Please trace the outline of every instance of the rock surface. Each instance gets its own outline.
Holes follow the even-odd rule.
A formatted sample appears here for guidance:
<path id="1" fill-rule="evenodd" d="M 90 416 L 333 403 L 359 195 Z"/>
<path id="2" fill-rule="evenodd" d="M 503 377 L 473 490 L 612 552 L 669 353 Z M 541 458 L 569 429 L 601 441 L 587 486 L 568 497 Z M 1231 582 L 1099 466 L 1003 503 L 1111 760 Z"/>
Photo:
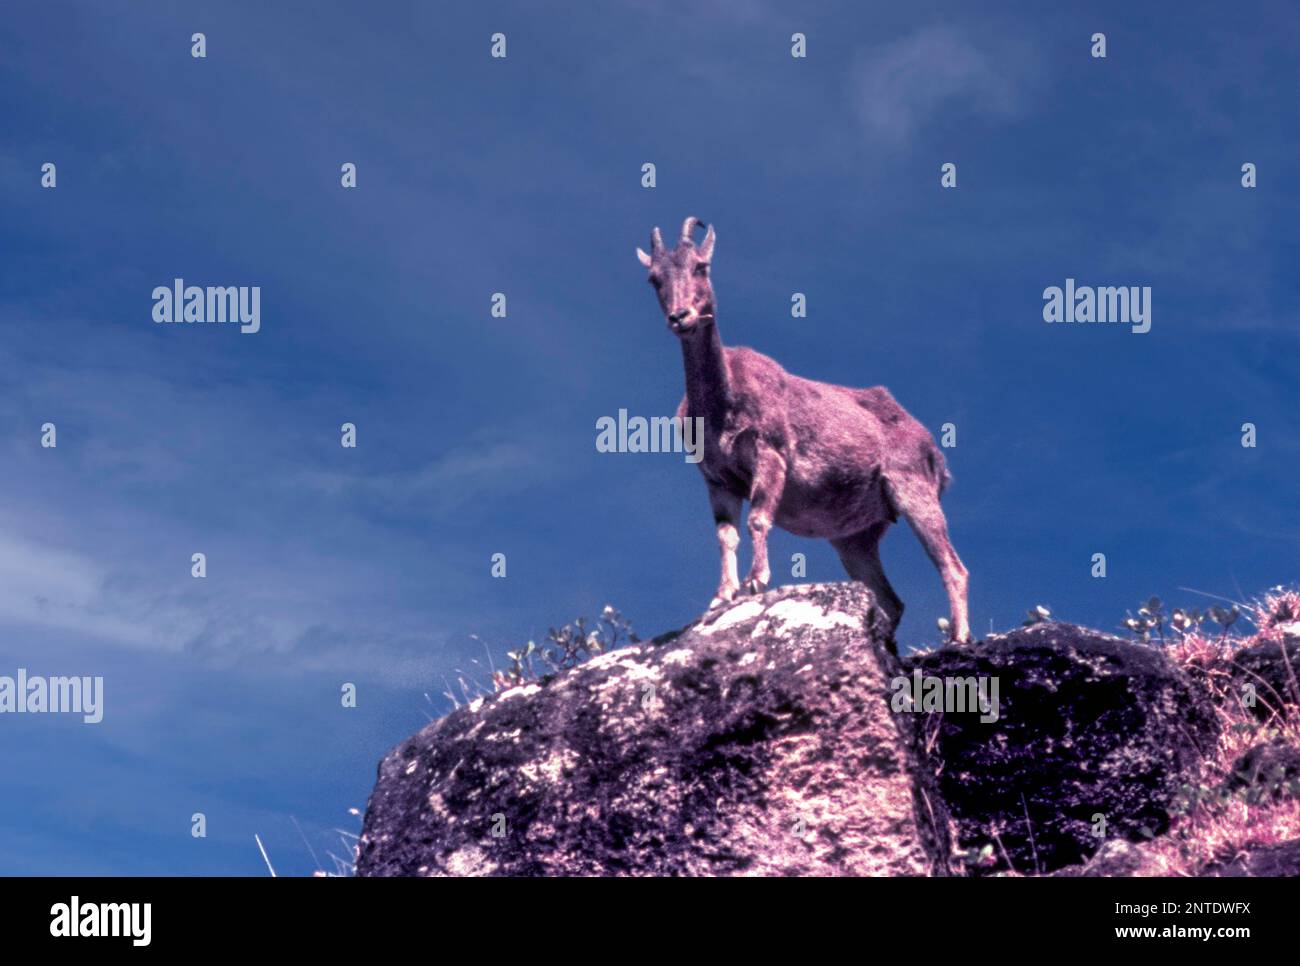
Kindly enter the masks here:
<path id="1" fill-rule="evenodd" d="M 569 671 L 476 701 L 399 744 L 383 759 L 364 822 L 357 863 L 358 875 L 717 875 L 941 875 L 949 873 L 948 819 L 918 737 L 920 715 L 891 712 L 888 685 L 901 672 L 897 659 L 878 633 L 871 595 L 858 583 L 791 586 L 723 606 L 676 634 L 604 654 Z"/>
<path id="2" fill-rule="evenodd" d="M 1253 687 L 1254 694 L 1253 712 L 1260 720 L 1266 720 L 1276 712 L 1285 718 L 1296 704 L 1300 704 L 1300 638 L 1288 637 L 1281 641 L 1263 643 L 1237 651 L 1228 668 L 1236 690 L 1240 695 L 1247 684 Z"/>
<path id="3" fill-rule="evenodd" d="M 1199 874 L 1205 877 L 1300 877 L 1300 840 L 1294 840 L 1278 844 L 1252 846 L 1243 849 L 1237 854 L 1218 863 L 1211 864 Z"/>
<path id="4" fill-rule="evenodd" d="M 1117 839 L 1110 839 L 1086 863 L 1069 867 L 1049 874 L 1055 877 L 1153 877 L 1177 875 L 1191 875 L 1197 877 L 1300 877 L 1300 839 L 1271 845 L 1248 844 L 1196 869 L 1172 869 L 1167 859 L 1158 849 Z"/>
<path id="5" fill-rule="evenodd" d="M 1164 858 L 1145 848 L 1122 839 L 1107 839 L 1086 863 L 1066 867 L 1048 874 L 1055 877 L 1152 877 L 1170 875 L 1170 869 Z"/>
<path id="6" fill-rule="evenodd" d="M 913 655 L 903 662 L 908 671 L 938 677 L 984 676 L 998 681 L 998 721 L 985 723 L 978 712 L 929 714 L 938 733 L 936 752 L 941 792 L 958 829 L 960 845 L 975 849 L 994 846 L 986 871 L 1049 872 L 1086 861 L 1106 837 L 1139 841 L 1168 829 L 1170 806 L 1183 783 L 1193 781 L 1202 755 L 1212 747 L 1219 728 L 1209 699 L 1157 650 L 1069 624 L 1052 622 L 1034 625 L 969 646 Z"/>
<path id="7" fill-rule="evenodd" d="M 1223 784 L 1223 790 L 1229 794 L 1243 794 L 1253 802 L 1300 795 L 1300 749 L 1279 738 L 1252 747 L 1234 763 L 1232 773 Z"/>

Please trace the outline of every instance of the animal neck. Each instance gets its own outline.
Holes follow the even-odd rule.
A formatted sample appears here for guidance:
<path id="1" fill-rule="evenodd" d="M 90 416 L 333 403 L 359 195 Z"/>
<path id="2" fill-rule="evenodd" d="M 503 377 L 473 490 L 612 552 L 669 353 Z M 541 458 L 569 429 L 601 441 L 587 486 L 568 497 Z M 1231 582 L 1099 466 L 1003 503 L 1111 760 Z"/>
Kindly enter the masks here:
<path id="1" fill-rule="evenodd" d="M 702 416 L 711 424 L 722 425 L 730 398 L 729 382 L 724 351 L 716 321 L 708 324 L 708 331 L 695 338 L 682 339 L 682 346 L 689 412 L 690 416 Z"/>

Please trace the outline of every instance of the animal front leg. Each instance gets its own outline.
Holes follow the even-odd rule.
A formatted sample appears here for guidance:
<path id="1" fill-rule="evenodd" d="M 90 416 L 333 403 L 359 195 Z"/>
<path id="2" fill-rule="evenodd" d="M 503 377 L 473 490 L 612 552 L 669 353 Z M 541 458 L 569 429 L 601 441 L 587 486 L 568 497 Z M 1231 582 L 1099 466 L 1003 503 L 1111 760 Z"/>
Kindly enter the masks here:
<path id="1" fill-rule="evenodd" d="M 721 579 L 714 598 L 710 605 L 710 609 L 734 599 L 739 589 L 737 550 L 740 538 L 737 525 L 741 509 L 741 499 L 724 489 L 710 485 L 709 496 L 714 516 L 721 559 Z"/>
<path id="2" fill-rule="evenodd" d="M 744 583 L 744 592 L 752 594 L 762 593 L 766 589 L 771 577 L 767 548 L 767 536 L 772 526 L 784 487 L 786 471 L 784 460 L 776 451 L 760 442 L 757 447 L 754 475 L 747 524 L 752 543 L 753 557 L 751 569 Z"/>

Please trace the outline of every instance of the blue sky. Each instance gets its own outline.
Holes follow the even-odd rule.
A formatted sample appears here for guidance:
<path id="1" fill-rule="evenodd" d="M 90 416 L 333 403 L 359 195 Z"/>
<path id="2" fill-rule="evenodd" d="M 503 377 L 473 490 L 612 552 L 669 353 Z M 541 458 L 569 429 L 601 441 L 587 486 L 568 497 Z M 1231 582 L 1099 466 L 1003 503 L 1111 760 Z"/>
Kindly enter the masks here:
<path id="1" fill-rule="evenodd" d="M 0 673 L 104 675 L 105 722 L 53 715 L 0 717 L 0 873 L 263 874 L 255 832 L 282 874 L 307 874 L 358 820 L 383 752 L 445 709 L 443 677 L 611 602 L 646 636 L 689 622 L 712 596 L 718 563 L 702 479 L 679 455 L 597 453 L 595 420 L 613 414 L 670 415 L 683 390 L 680 356 L 633 253 L 656 224 L 671 232 L 691 213 L 717 225 L 714 281 L 723 341 L 757 347 L 800 375 L 852 385 L 884 384 L 929 428 L 958 426 L 945 505 L 955 543 L 970 570 L 973 627 L 1005 629 L 1040 602 L 1063 618 L 1110 629 L 1146 595 L 1203 606 L 1185 587 L 1236 598 L 1297 577 L 1296 484 L 1300 474 L 1298 112 L 1300 14 L 1289 4 L 901 4 L 647 1 L 584 5 L 580 17 L 525 3 L 11 3 L 0 23 L 0 456 Z M 1084 284 L 1152 286 L 1152 331 L 1044 324 L 1042 290 L 1070 276 Z M 261 285 L 262 330 L 153 324 L 151 291 L 179 276 L 196 285 Z M 937 575 L 905 527 L 884 542 L 885 565 L 906 606 L 904 644 L 931 643 L 946 605 Z M 788 583 L 790 554 L 807 553 L 810 580 L 842 576 L 830 547 L 773 532 L 775 579 Z M 790 293 L 807 293 L 808 318 L 790 318 Z M 958 164 L 958 188 L 940 189 L 939 166 Z M 357 424 L 359 447 L 340 448 L 339 425 Z M 789 57 L 792 32 L 808 35 L 808 58 Z M 1093 32 L 1107 33 L 1107 59 L 1088 56 Z M 495 31 L 508 35 L 505 61 L 487 55 Z M 345 161 L 359 166 L 356 191 L 338 184 Z M 340 707 L 342 682 L 358 685 L 358 708 Z M 58 448 L 40 448 L 42 423 L 58 425 Z M 1242 163 L 1257 164 L 1259 188 L 1240 187 Z M 489 576 L 492 553 L 507 553 L 507 579 Z M 39 187 L 44 162 L 57 163 L 58 188 Z M 495 291 L 508 295 L 508 318 L 489 317 Z M 207 34 L 208 57 L 190 57 L 192 32 Z M 208 555 L 208 577 L 189 576 L 194 551 Z M 1242 422 L 1258 425 L 1258 447 L 1240 446 Z M 657 164 L 658 187 L 640 187 L 642 163 Z M 1094 552 L 1108 555 L 1107 578 L 1089 576 Z M 190 837 L 192 813 L 207 815 L 207 838 Z"/>

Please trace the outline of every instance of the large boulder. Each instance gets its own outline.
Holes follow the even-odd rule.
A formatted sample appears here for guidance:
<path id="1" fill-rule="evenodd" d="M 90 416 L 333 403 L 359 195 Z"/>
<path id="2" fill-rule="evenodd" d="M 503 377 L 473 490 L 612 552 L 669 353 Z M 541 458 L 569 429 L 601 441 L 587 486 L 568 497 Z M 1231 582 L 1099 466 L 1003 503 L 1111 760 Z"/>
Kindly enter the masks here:
<path id="1" fill-rule="evenodd" d="M 677 634 L 604 654 L 568 671 L 475 701 L 402 742 L 384 757 L 365 817 L 356 866 L 359 875 L 715 875 L 945 875 L 949 870 L 948 819 L 918 736 L 918 716 L 891 712 L 888 687 L 901 668 L 878 629 L 871 595 L 858 583 L 790 586 L 718 608 Z"/>
<path id="2" fill-rule="evenodd" d="M 1171 807 L 1185 784 L 1194 784 L 1202 756 L 1211 750 L 1219 730 L 1214 710 L 1203 689 L 1195 687 L 1157 648 L 1130 642 L 1068 623 L 1040 623 L 973 645 L 911 655 L 903 662 L 909 673 L 939 680 L 985 679 L 987 695 L 996 681 L 996 715 L 969 708 L 957 714 L 950 708 L 926 713 L 937 736 L 935 757 L 942 795 L 957 825 L 960 845 L 985 852 L 984 871 L 1048 872 L 1085 861 L 1109 837 L 1140 841 L 1168 830 Z"/>
<path id="3" fill-rule="evenodd" d="M 1276 713 L 1281 717 L 1288 717 L 1291 708 L 1300 703 L 1300 637 L 1287 636 L 1279 640 L 1262 642 L 1242 649 L 1233 656 L 1228 666 L 1235 692 L 1260 720 L 1266 720 Z"/>

